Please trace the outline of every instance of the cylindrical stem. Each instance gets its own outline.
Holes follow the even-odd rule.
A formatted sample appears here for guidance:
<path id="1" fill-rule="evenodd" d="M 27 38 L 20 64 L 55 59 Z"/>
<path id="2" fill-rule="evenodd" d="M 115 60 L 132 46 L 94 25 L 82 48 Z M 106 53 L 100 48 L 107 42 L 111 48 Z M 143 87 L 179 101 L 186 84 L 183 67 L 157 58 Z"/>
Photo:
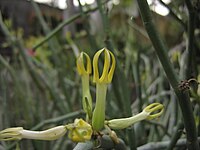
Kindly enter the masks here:
<path id="1" fill-rule="evenodd" d="M 105 109 L 106 105 L 105 107 L 106 96 L 107 88 L 107 84 L 102 83 L 101 85 L 101 83 L 97 83 L 96 90 L 96 103 L 95 108 L 93 114 L 92 123 L 92 127 L 93 125 L 94 130 L 98 131 L 102 128 L 104 127 L 105 115 Z"/>
<path id="2" fill-rule="evenodd" d="M 92 111 L 92 100 L 90 92 L 89 81 L 89 75 L 82 75 L 82 97 L 83 95 L 82 102 L 83 108 L 86 113 L 87 113 L 87 107 L 89 107 Z M 86 97 L 88 102 L 85 102 L 85 99 Z M 85 106 L 88 104 L 89 104 L 89 106 Z"/>
<path id="3" fill-rule="evenodd" d="M 191 150 L 199 150 L 199 145 L 197 139 L 197 135 L 194 117 L 193 114 L 192 108 L 188 92 L 180 89 L 178 88 L 179 82 L 177 75 L 171 63 L 167 54 L 167 48 L 163 41 L 162 41 L 160 36 L 153 22 L 153 20 L 151 14 L 150 9 L 146 0 L 137 0 L 141 15 L 147 32 L 154 47 L 158 57 L 164 69 L 168 79 L 176 94 L 177 95 L 180 106 L 182 113 L 185 127 L 187 136 L 188 149 Z"/>

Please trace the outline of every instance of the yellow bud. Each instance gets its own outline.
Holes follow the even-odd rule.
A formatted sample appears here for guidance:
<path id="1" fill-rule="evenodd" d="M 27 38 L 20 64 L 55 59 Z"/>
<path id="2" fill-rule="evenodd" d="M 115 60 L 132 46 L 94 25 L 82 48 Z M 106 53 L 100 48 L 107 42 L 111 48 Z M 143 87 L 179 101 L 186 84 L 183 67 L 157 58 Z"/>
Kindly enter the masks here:
<path id="1" fill-rule="evenodd" d="M 85 74 L 89 75 L 91 72 L 91 62 L 90 58 L 86 53 L 82 52 L 81 52 L 77 59 L 76 63 L 77 65 L 77 70 L 80 75 L 85 75 Z M 84 61 L 84 55 L 86 58 L 86 66 L 85 68 Z"/>
<path id="2" fill-rule="evenodd" d="M 69 131 L 68 136 L 72 141 L 77 142 L 84 142 L 91 139 L 92 133 L 93 132 L 92 129 L 91 125 L 84 121 L 85 120 L 79 119 L 75 119 L 74 123 L 67 126 L 67 127 Z"/>
<path id="3" fill-rule="evenodd" d="M 14 140 L 21 140 L 22 138 L 21 131 L 24 129 L 21 127 L 16 127 L 14 128 L 8 128 L 4 130 L 0 131 L 0 141 L 3 140 L 3 141 Z"/>

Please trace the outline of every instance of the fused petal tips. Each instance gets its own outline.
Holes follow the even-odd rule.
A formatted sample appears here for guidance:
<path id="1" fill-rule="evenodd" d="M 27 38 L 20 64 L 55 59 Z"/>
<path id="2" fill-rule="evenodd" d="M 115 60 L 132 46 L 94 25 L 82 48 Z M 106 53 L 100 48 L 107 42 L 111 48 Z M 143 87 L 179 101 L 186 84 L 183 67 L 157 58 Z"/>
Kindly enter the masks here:
<path id="1" fill-rule="evenodd" d="M 115 68 L 116 63 L 115 58 L 112 52 L 105 48 L 104 48 L 100 50 L 94 55 L 93 62 L 93 69 L 94 73 L 93 77 L 93 81 L 97 83 L 110 83 L 112 80 Z M 100 78 L 99 76 L 98 63 L 99 57 L 104 51 L 104 64 L 102 74 Z"/>
<path id="2" fill-rule="evenodd" d="M 21 140 L 22 138 L 22 134 L 21 133 L 23 129 L 22 127 L 18 127 L 14 128 L 8 128 L 4 130 L 0 131 L 0 141 L 3 140 L 3 141 L 14 140 Z"/>
<path id="3" fill-rule="evenodd" d="M 58 126 L 47 130 L 41 131 L 35 131 L 25 130 L 21 127 L 11 128 L 6 129 L 0 132 L 0 140 L 21 140 L 22 138 L 29 139 L 46 140 L 55 140 L 63 136 L 67 131 L 66 127 L 64 126 Z"/>
<path id="4" fill-rule="evenodd" d="M 153 103 L 151 104 L 146 107 L 145 107 L 143 111 L 147 112 L 148 114 L 147 120 L 148 119 L 149 120 L 157 118 L 161 116 L 164 110 L 164 106 L 162 104 L 158 103 Z"/>
<path id="5" fill-rule="evenodd" d="M 90 58 L 86 53 L 82 52 L 81 52 L 77 59 L 76 63 L 77 65 L 77 70 L 80 75 L 85 75 L 85 74 L 89 75 L 91 72 L 91 62 Z M 84 55 L 86 59 L 86 66 L 85 68 L 84 61 Z"/>
<path id="6" fill-rule="evenodd" d="M 67 125 L 68 130 L 69 130 L 68 136 L 72 141 L 77 142 L 84 142 L 91 139 L 91 138 L 93 131 L 91 125 L 86 122 L 82 119 L 75 119 L 74 123 Z"/>

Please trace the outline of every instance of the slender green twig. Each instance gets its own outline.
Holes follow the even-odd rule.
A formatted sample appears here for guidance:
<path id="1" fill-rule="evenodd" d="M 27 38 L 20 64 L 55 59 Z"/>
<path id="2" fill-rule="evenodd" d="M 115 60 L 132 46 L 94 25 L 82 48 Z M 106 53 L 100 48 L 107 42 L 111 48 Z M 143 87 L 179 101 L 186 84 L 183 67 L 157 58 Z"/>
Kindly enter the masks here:
<path id="1" fill-rule="evenodd" d="M 35 12 L 37 16 L 43 27 L 45 34 L 49 34 L 47 33 L 50 32 L 50 28 L 47 26 L 45 21 L 41 14 L 39 9 L 36 3 L 37 2 L 35 2 L 32 0 L 31 1 L 31 3 L 35 10 Z"/>
<path id="2" fill-rule="evenodd" d="M 34 50 L 35 50 L 42 45 L 47 41 L 50 39 L 57 33 L 65 26 L 71 23 L 75 20 L 81 17 L 82 16 L 80 12 L 79 14 L 77 14 L 73 16 L 67 20 L 65 20 L 56 27 L 56 28 L 46 35 L 46 37 L 38 43 L 31 48 Z M 90 9 L 86 11 L 83 12 L 86 14 L 96 11 L 97 9 L 98 11 L 98 7 L 96 7 L 91 9 Z M 109 1 L 105 1 L 104 3 L 103 1 L 103 4 L 107 2 Z"/>
<path id="3" fill-rule="evenodd" d="M 139 110 L 137 111 L 141 112 L 143 110 L 142 106 L 143 108 L 143 104 L 142 93 L 141 86 L 140 71 L 140 66 L 139 68 L 140 64 L 140 59 L 141 61 L 140 56 L 140 51 L 137 52 L 137 59 L 136 66 L 135 70 L 136 68 L 135 74 L 135 78 L 136 90 L 139 103 L 139 108 L 138 106 Z"/>
<path id="4" fill-rule="evenodd" d="M 53 55 L 52 55 L 55 65 L 57 68 L 61 68 L 62 64 L 63 64 L 61 58 L 63 57 L 59 57 L 59 53 L 61 49 L 61 47 L 56 37 L 55 37 L 49 42 L 50 50 L 52 51 Z M 33 6 L 40 23 L 41 23 L 43 29 L 46 35 L 50 32 L 50 29 L 45 21 L 39 8 L 37 4 L 32 0 L 31 1 L 31 2 Z M 68 91 L 63 81 L 66 75 L 63 71 L 62 69 L 57 69 L 58 73 L 59 84 L 61 85 L 61 89 L 66 98 L 70 97 L 69 96 L 67 91 Z M 58 103 L 64 103 L 60 105 L 66 107 L 66 112 L 72 111 L 72 103 L 69 99 L 67 102 L 67 105 L 64 104 L 66 104 L 65 101 L 61 101 Z"/>
<path id="5" fill-rule="evenodd" d="M 185 0 L 186 5 L 189 13 L 188 28 L 188 40 L 187 47 L 188 57 L 186 59 L 187 64 L 186 71 L 186 77 L 187 79 L 192 77 L 196 77 L 195 69 L 196 67 L 195 57 L 195 53 L 196 53 L 194 49 L 194 36 L 196 15 L 195 11 L 190 0 Z"/>
<path id="6" fill-rule="evenodd" d="M 182 122 L 182 121 L 178 123 L 176 131 L 172 137 L 170 142 L 167 148 L 165 149 L 167 150 L 171 150 L 175 147 L 177 142 L 181 136 L 182 134 L 182 132 L 184 128 L 184 124 Z"/>
<path id="7" fill-rule="evenodd" d="M 0 27 L 1 27 L 3 32 L 8 40 L 12 45 L 13 48 L 15 48 L 19 49 L 20 54 L 21 54 L 23 59 L 32 78 L 34 82 L 40 90 L 40 91 L 44 91 L 45 87 L 48 89 L 51 95 L 56 102 L 55 104 L 58 109 L 62 112 L 65 113 L 66 111 L 62 104 L 60 104 L 61 100 L 60 100 L 58 95 L 57 94 L 49 85 L 43 78 L 43 77 L 39 75 L 39 74 L 35 72 L 35 67 L 31 60 L 30 59 L 29 55 L 28 57 L 26 51 L 21 43 L 21 42 L 11 35 L 9 31 L 3 22 L 1 14 L 0 16 Z"/>
<path id="8" fill-rule="evenodd" d="M 164 125 L 158 122 L 145 120 L 147 121 L 144 121 L 150 124 L 155 125 L 161 128 L 168 137 L 171 137 L 171 134 L 169 133 Z"/>
<path id="9" fill-rule="evenodd" d="M 62 121 L 66 121 L 70 119 L 75 118 L 78 116 L 80 116 L 84 114 L 83 110 L 79 110 L 81 111 L 78 111 L 66 114 L 67 115 L 63 115 L 58 117 L 45 120 L 41 122 L 32 128 L 30 129 L 33 130 L 37 130 L 48 124 L 54 124 Z"/>
<path id="10" fill-rule="evenodd" d="M 28 56 L 25 55 L 27 55 L 24 49 L 16 38 L 11 35 L 8 29 L 3 22 L 1 13 L 0 16 L 0 26 L 8 41 L 12 44 L 12 48 L 15 49 L 16 47 L 19 48 L 23 58 L 27 58 L 23 60 L 25 61 L 25 63 L 29 66 L 28 69 L 31 74 L 33 79 L 40 89 L 43 89 L 43 87 L 41 83 L 40 82 L 39 80 L 38 82 L 38 78 L 35 74 L 33 70 L 33 67 L 29 61 Z"/>
<path id="11" fill-rule="evenodd" d="M 180 19 L 168 5 L 161 0 L 159 0 L 161 4 L 165 6 L 169 11 L 169 14 L 182 26 L 185 30 L 186 31 L 187 31 L 187 27 L 185 23 Z"/>
<path id="12" fill-rule="evenodd" d="M 83 20 L 83 26 L 85 29 L 87 33 L 87 37 L 91 47 L 91 49 L 96 50 L 97 49 L 97 45 L 95 39 L 91 34 L 89 30 L 90 29 L 90 25 L 88 19 L 87 21 L 88 17 L 87 14 L 83 11 L 83 7 L 80 1 L 81 0 L 78 0 L 79 6 Z"/>
<path id="13" fill-rule="evenodd" d="M 158 57 L 161 63 L 169 81 L 175 92 L 178 98 L 179 104 L 181 109 L 185 127 L 187 136 L 188 149 L 191 150 L 199 150 L 199 145 L 197 139 L 197 135 L 195 123 L 191 104 L 188 91 L 181 89 L 178 88 L 179 84 L 179 81 L 172 65 L 167 54 L 167 48 L 161 39 L 161 38 L 153 22 L 152 16 L 150 10 L 150 9 L 146 0 L 137 0 L 140 11 L 143 21 L 145 27 L 149 36 L 154 47 Z"/>

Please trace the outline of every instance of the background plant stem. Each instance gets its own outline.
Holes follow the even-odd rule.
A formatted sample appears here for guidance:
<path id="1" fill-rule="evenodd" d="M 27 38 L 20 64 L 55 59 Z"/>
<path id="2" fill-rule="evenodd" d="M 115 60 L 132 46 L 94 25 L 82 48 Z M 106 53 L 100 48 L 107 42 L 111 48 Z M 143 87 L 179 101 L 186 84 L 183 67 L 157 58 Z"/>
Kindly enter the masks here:
<path id="1" fill-rule="evenodd" d="M 197 139 L 197 135 L 195 123 L 191 104 L 188 91 L 182 90 L 178 88 L 179 82 L 179 81 L 172 65 L 167 54 L 168 49 L 165 45 L 160 36 L 153 22 L 153 19 L 151 15 L 150 9 L 146 0 L 137 0 L 140 11 L 143 21 L 145 27 L 148 34 L 153 45 L 157 55 L 160 61 L 168 79 L 175 92 L 177 96 L 182 113 L 183 118 L 186 131 L 188 147 L 189 150 L 199 150 L 199 145 Z"/>

